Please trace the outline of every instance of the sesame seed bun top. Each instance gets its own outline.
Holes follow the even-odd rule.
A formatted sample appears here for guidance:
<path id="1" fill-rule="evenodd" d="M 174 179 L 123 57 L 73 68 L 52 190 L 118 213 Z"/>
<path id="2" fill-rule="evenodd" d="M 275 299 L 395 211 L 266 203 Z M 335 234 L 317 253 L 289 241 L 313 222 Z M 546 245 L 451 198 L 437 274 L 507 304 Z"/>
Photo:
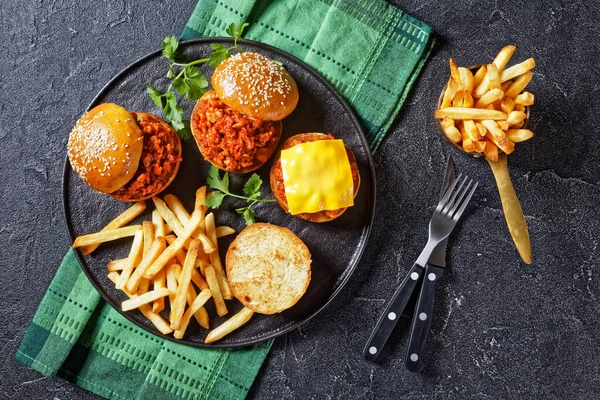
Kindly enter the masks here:
<path id="1" fill-rule="evenodd" d="M 221 63 L 216 69 L 212 76 L 211 82 L 214 89 L 223 102 L 228 106 L 250 117 L 273 121 L 283 119 L 293 111 L 298 101 L 298 89 L 295 81 L 284 67 L 257 53 L 245 52 L 232 56 Z"/>
<path id="2" fill-rule="evenodd" d="M 83 115 L 77 122 L 70 134 L 68 142 L 68 155 L 71 165 L 77 174 L 92 188 L 103 193 L 110 193 L 114 192 L 126 184 L 134 175 L 137 170 L 143 147 L 143 140 L 142 133 L 132 115 L 123 107 L 110 103 L 105 103 L 95 107 Z"/>

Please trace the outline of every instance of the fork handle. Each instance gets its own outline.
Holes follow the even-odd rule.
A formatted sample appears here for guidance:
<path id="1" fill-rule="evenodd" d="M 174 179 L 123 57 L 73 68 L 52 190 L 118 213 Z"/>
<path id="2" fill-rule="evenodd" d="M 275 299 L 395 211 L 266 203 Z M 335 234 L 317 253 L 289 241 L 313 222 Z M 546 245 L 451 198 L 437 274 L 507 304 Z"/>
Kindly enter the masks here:
<path id="1" fill-rule="evenodd" d="M 405 364 L 408 370 L 412 372 L 418 372 L 423 368 L 422 353 L 431 325 L 433 313 L 435 294 L 435 284 L 438 279 L 442 277 L 444 268 L 435 266 L 427 263 L 425 270 L 423 281 L 412 321 Z"/>
<path id="2" fill-rule="evenodd" d="M 415 263 L 401 284 L 396 291 L 382 314 L 365 346 L 363 353 L 364 358 L 369 361 L 373 361 L 377 356 L 387 341 L 404 309 L 422 276 L 425 269 L 419 265 Z"/>

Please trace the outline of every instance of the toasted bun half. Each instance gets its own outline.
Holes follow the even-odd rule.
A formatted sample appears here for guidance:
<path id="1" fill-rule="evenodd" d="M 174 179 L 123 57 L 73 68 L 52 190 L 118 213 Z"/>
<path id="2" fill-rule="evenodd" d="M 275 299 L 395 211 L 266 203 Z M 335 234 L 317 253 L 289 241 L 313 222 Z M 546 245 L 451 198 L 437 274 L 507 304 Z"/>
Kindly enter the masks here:
<path id="1" fill-rule="evenodd" d="M 191 130 L 197 145 L 205 160 L 222 170 L 237 173 L 246 173 L 260 168 L 272 155 L 277 147 L 282 131 L 282 121 L 266 121 L 248 116 L 227 105 L 214 90 L 210 90 L 200 98 L 193 109 L 191 119 Z"/>
<path id="2" fill-rule="evenodd" d="M 295 109 L 299 99 L 297 84 L 285 68 L 266 57 L 256 53 L 248 52 L 243 52 L 230 57 L 221 63 L 212 75 L 211 82 L 214 89 L 225 104 L 241 113 L 251 117 L 271 121 L 281 120 L 287 116 Z"/>
<path id="3" fill-rule="evenodd" d="M 68 157 L 75 172 L 92 188 L 103 193 L 111 193 L 119 189 L 133 177 L 139 163 L 143 146 L 142 139 L 142 133 L 133 117 L 124 107 L 111 103 L 105 103 L 95 107 L 83 115 L 77 122 L 70 134 L 67 146 L 68 150 Z"/>
<path id="4" fill-rule="evenodd" d="M 268 314 L 278 313 L 291 307 L 303 296 L 307 289 L 311 278 L 311 255 L 307 247 L 296 235 L 286 228 L 264 223 L 255 223 L 244 229 L 231 244 L 226 255 L 226 265 L 228 281 L 233 295 L 246 307 L 257 313 Z"/>
<path id="5" fill-rule="evenodd" d="M 280 158 L 281 154 L 279 152 L 273 162 L 270 173 L 270 183 L 272 191 L 280 207 L 286 211 L 289 211 L 289 209 L 285 193 L 285 185 L 283 179 L 281 163 Z M 332 135 L 328 135 L 320 133 L 305 133 L 293 136 L 287 139 L 283 144 L 281 150 L 290 148 L 302 143 L 311 142 L 319 140 L 331 140 L 335 139 Z M 312 213 L 301 213 L 294 216 L 310 222 L 315 222 L 320 223 L 330 221 L 342 215 L 347 208 L 342 208 L 335 210 L 328 210 Z M 357 194 L 360 186 L 360 177 L 355 157 L 351 150 L 346 146 L 346 150 L 351 168 L 354 186 L 354 198 Z"/>
<path id="6" fill-rule="evenodd" d="M 133 178 L 118 190 L 109 194 L 116 199 L 127 202 L 134 202 L 147 199 L 160 193 L 170 185 L 178 173 L 182 157 L 182 148 L 180 138 L 172 127 L 164 120 L 153 114 L 142 112 L 133 112 L 132 114 L 143 135 L 143 149 L 141 159 Z M 152 161 L 145 164 L 146 156 Z"/>

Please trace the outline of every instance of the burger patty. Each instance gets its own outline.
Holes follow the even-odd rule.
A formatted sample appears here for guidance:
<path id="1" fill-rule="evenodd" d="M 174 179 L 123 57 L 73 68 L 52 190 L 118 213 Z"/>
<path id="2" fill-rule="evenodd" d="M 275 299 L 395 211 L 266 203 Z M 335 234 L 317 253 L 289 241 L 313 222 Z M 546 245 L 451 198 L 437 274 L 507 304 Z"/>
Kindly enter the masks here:
<path id="1" fill-rule="evenodd" d="M 159 118 L 151 114 L 131 112 L 143 135 L 143 148 L 138 168 L 133 178 L 117 191 L 110 194 L 117 199 L 125 201 L 144 197 L 160 191 L 169 183 L 171 177 L 176 170 L 178 163 L 182 160 L 181 149 L 175 131 Z"/>
<path id="2" fill-rule="evenodd" d="M 191 118 L 192 131 L 202 154 L 207 160 L 221 169 L 233 172 L 247 170 L 251 167 L 265 163 L 273 152 L 280 137 L 280 131 L 276 127 L 274 122 L 249 117 L 227 106 L 217 95 L 215 91 L 210 91 L 204 97 L 200 99 Z"/>
<path id="3" fill-rule="evenodd" d="M 273 181 L 272 189 L 275 196 L 280 198 L 285 204 L 287 210 L 287 198 L 285 192 L 285 186 L 283 178 L 281 162 L 279 158 L 277 158 L 274 163 L 272 169 L 272 183 Z M 325 135 L 299 135 L 288 140 L 282 148 L 284 150 L 295 146 L 302 143 L 310 142 L 320 140 L 332 140 L 336 139 L 332 135 L 329 134 Z M 351 161 L 350 164 L 355 194 L 359 184 L 359 173 L 357 163 Z M 334 210 L 324 210 L 320 212 L 332 219 L 336 218 L 344 212 L 345 208 Z M 347 147 L 346 150 L 349 160 L 354 160 L 354 156 Z M 303 213 L 299 216 L 307 214 Z"/>

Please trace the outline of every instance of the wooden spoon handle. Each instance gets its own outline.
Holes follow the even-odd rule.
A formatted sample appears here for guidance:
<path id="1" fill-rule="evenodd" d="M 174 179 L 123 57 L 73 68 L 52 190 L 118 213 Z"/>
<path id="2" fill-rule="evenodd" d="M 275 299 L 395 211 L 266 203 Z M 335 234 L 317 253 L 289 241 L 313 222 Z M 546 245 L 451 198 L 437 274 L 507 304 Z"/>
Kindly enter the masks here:
<path id="1" fill-rule="evenodd" d="M 498 155 L 498 161 L 494 162 L 488 161 L 491 168 L 497 184 L 503 209 L 509 230 L 513 240 L 520 255 L 524 262 L 528 264 L 532 263 L 532 254 L 529 234 L 527 226 L 521 206 L 516 194 L 508 171 L 506 154 L 503 153 Z"/>

